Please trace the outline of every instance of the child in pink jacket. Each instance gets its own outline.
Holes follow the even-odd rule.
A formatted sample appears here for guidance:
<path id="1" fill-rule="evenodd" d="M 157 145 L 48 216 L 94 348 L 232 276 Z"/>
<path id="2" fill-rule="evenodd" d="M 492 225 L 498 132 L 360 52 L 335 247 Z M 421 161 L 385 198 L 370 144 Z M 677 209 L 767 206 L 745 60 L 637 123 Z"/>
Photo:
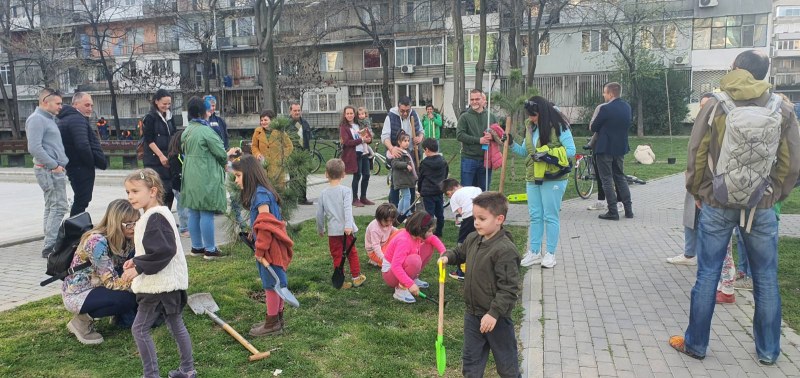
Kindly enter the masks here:
<path id="1" fill-rule="evenodd" d="M 384 259 L 384 255 L 383 250 L 387 245 L 392 236 L 399 231 L 393 224 L 397 220 L 398 214 L 397 208 L 392 204 L 387 202 L 378 206 L 375 213 L 375 219 L 368 224 L 365 233 L 365 249 L 369 258 L 369 264 L 378 267 L 382 267 Z"/>
<path id="2" fill-rule="evenodd" d="M 419 289 L 429 287 L 428 283 L 419 279 L 418 277 L 423 268 L 431 258 L 435 247 L 441 256 L 445 251 L 445 247 L 439 238 L 433 234 L 434 218 L 425 211 L 417 211 L 406 221 L 406 228 L 398 233 L 389 243 L 384 252 L 384 260 L 382 268 L 382 276 L 386 284 L 396 289 L 393 296 L 396 300 L 406 303 L 416 303 L 414 296 L 419 295 Z"/>

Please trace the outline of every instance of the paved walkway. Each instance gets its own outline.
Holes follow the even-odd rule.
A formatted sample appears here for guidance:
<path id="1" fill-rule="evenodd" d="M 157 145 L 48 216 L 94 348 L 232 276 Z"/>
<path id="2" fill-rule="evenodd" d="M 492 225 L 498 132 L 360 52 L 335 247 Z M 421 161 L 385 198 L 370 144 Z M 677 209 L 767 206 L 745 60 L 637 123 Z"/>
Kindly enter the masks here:
<path id="1" fill-rule="evenodd" d="M 696 267 L 670 265 L 664 260 L 683 251 L 682 209 L 684 196 L 682 175 L 675 175 L 643 185 L 631 187 L 636 217 L 615 222 L 597 220 L 598 212 L 585 210 L 590 201 L 574 200 L 564 202 L 561 215 L 561 234 L 557 255 L 558 263 L 554 269 L 533 268 L 525 275 L 523 302 L 526 309 L 520 337 L 524 348 L 524 375 L 528 377 L 585 377 L 608 376 L 633 377 L 686 377 L 690 376 L 735 377 L 755 376 L 764 377 L 800 376 L 800 338 L 789 327 L 783 327 L 782 354 L 775 366 L 763 367 L 757 363 L 752 335 L 753 300 L 750 292 L 737 291 L 736 304 L 716 306 L 709 350 L 705 360 L 698 361 L 674 351 L 667 342 L 671 335 L 682 335 L 688 323 L 690 292 L 695 280 Z M 800 235 L 800 216 L 784 215 L 781 219 L 781 235 Z M 510 218 L 519 219 L 526 215 L 514 213 Z"/>
<path id="2" fill-rule="evenodd" d="M 693 376 L 800 376 L 800 338 L 790 328 L 784 328 L 783 353 L 776 366 L 764 368 L 756 362 L 751 331 L 753 308 L 750 292 L 737 292 L 737 304 L 717 306 L 712 329 L 710 349 L 705 361 L 697 361 L 673 351 L 667 344 L 669 335 L 682 334 L 688 320 L 689 296 L 696 268 L 666 264 L 664 260 L 682 251 L 683 239 L 681 216 L 684 195 L 681 174 L 632 188 L 636 219 L 613 222 L 597 220 L 598 212 L 585 210 L 590 201 L 574 200 L 564 202 L 557 265 L 553 270 L 530 269 L 524 277 L 523 303 L 525 310 L 520 339 L 523 346 L 523 372 L 525 377 L 668 376 L 680 377 Z M 56 294 L 61 290 L 57 283 L 41 289 L 38 284 L 44 277 L 45 260 L 40 258 L 42 201 L 41 192 L 28 170 L 0 169 L 0 220 L 0 266 L 4 266 L 4 274 L 0 275 L 0 311 Z M 101 172 L 89 211 L 94 219 L 100 219 L 109 200 L 125 196 L 121 184 L 124 171 Z M 800 237 L 800 216 L 784 215 L 781 220 L 781 234 Z M 510 224 L 527 225 L 527 206 L 512 204 L 509 216 Z M 372 177 L 369 194 L 374 199 L 386 197 L 385 176 Z M 310 176 L 309 199 L 315 199 L 324 187 L 322 175 Z M 297 222 L 315 217 L 314 206 L 300 206 L 294 217 Z M 357 208 L 356 215 L 373 214 L 374 207 Z M 189 249 L 188 240 L 184 238 L 184 248 Z M 223 218 L 217 216 L 217 224 L 221 225 Z M 220 245 L 224 235 L 217 234 Z"/>

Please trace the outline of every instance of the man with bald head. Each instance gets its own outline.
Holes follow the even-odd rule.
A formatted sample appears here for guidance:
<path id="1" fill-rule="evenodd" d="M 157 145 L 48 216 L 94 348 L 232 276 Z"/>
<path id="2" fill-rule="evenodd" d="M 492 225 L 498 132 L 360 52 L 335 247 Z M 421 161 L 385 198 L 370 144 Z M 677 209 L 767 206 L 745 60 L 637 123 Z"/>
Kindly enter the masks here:
<path id="1" fill-rule="evenodd" d="M 69 162 L 66 166 L 66 172 L 74 193 L 74 198 L 70 213 L 70 217 L 85 211 L 91 201 L 95 177 L 95 168 L 103 170 L 107 168 L 107 161 L 101 147 L 96 133 L 89 122 L 89 118 L 93 113 L 93 101 L 90 95 L 84 92 L 76 92 L 72 98 L 72 105 L 64 105 L 57 117 L 62 140 Z"/>
<path id="2" fill-rule="evenodd" d="M 68 161 L 55 118 L 62 106 L 62 98 L 59 92 L 50 88 L 43 88 L 38 95 L 39 104 L 32 114 L 26 119 L 25 128 L 29 152 L 33 157 L 34 171 L 38 184 L 43 191 L 45 204 L 43 221 L 44 247 L 41 256 L 45 258 L 51 253 L 56 241 L 59 227 L 67 208 L 65 167 Z"/>

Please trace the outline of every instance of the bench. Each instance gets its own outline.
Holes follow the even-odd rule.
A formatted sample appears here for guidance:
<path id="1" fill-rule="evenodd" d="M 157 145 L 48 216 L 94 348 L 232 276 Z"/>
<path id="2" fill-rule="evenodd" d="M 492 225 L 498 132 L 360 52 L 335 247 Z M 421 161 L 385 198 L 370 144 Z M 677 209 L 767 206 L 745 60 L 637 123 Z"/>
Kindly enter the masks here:
<path id="1" fill-rule="evenodd" d="M 110 166 L 110 158 L 113 156 L 117 156 L 122 157 L 123 163 L 123 168 L 131 169 L 132 168 L 138 168 L 137 146 L 139 142 L 136 140 L 105 140 L 101 142 L 101 147 L 104 152 L 109 168 Z"/>
<path id="2" fill-rule="evenodd" d="M 8 167 L 25 167 L 25 157 L 28 153 L 27 144 L 27 140 L 23 139 L 19 140 L 4 140 L 0 141 L 0 155 L 8 157 Z"/>

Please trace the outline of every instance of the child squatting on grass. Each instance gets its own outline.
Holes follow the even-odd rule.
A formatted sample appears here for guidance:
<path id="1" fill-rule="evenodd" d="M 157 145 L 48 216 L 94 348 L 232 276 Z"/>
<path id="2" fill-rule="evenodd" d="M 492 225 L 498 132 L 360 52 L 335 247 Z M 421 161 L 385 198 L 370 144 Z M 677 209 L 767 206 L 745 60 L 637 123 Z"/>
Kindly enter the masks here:
<path id="1" fill-rule="evenodd" d="M 465 273 L 464 291 L 465 309 L 464 326 L 463 375 L 467 377 L 483 376 L 490 348 L 495 359 L 497 372 L 502 377 L 519 377 L 517 344 L 511 314 L 519 295 L 519 272 L 520 256 L 512 240 L 511 233 L 503 228 L 508 209 L 508 202 L 504 196 L 497 192 L 486 192 L 477 196 L 473 201 L 473 212 L 476 232 L 470 234 L 463 243 L 454 250 L 448 251 L 438 260 L 444 263 L 456 265 L 466 261 L 469 268 Z"/>
<path id="2" fill-rule="evenodd" d="M 432 256 L 434 247 L 441 254 L 445 252 L 445 246 L 437 236 L 433 235 L 433 229 L 435 225 L 435 220 L 431 215 L 421 209 L 413 214 L 406 223 L 406 228 L 402 230 L 389 242 L 385 252 L 383 264 L 381 271 L 384 282 L 395 290 L 392 298 L 405 303 L 414 303 L 416 298 L 412 297 L 419 295 L 419 289 L 429 287 L 428 283 L 418 278 L 421 271 L 430 260 Z"/>
<path id="3" fill-rule="evenodd" d="M 397 220 L 398 214 L 397 208 L 392 204 L 387 202 L 378 206 L 375 213 L 375 219 L 370 222 L 367 227 L 365 233 L 365 249 L 369 258 L 369 264 L 380 268 L 384 262 L 384 255 L 383 251 L 386 247 L 389 241 L 399 230 L 394 226 L 394 222 Z"/>
<path id="4" fill-rule="evenodd" d="M 233 162 L 232 168 L 236 183 L 241 189 L 241 203 L 249 209 L 252 232 L 251 236 L 255 242 L 255 254 L 256 264 L 262 283 L 262 287 L 265 291 L 266 315 L 265 321 L 254 325 L 248 333 L 252 336 L 262 336 L 282 334 L 284 325 L 284 301 L 274 289 L 276 285 L 275 279 L 266 268 L 270 266 L 278 277 L 281 287 L 286 287 L 288 283 L 286 272 L 293 256 L 293 242 L 286 232 L 286 225 L 282 218 L 280 206 L 281 200 L 272 185 L 259 161 L 254 156 L 245 156 Z"/>
<path id="5" fill-rule="evenodd" d="M 351 189 L 340 184 L 345 175 L 345 164 L 341 159 L 333 158 L 326 163 L 326 176 L 330 185 L 322 191 L 317 203 L 317 213 L 316 220 L 317 230 L 320 236 L 324 236 L 325 228 L 327 228 L 329 247 L 333 262 L 334 268 L 338 267 L 343 257 L 343 253 L 349 252 L 347 257 L 353 282 L 345 282 L 342 288 L 359 287 L 366 281 L 366 276 L 360 273 L 360 264 L 357 250 L 354 245 L 350 251 L 343 251 L 353 243 L 354 233 L 358 231 L 353 216 L 353 199 Z"/>
<path id="6" fill-rule="evenodd" d="M 144 211 L 134 228 L 135 256 L 123 264 L 124 272 L 122 278 L 126 280 L 132 280 L 131 289 L 137 296 L 138 310 L 131 330 L 143 365 L 143 377 L 148 378 L 160 376 L 155 346 L 149 330 L 162 312 L 165 317 L 165 321 L 169 330 L 177 344 L 181 360 L 179 369 L 170 371 L 168 377 L 196 377 L 193 358 L 191 340 L 182 318 L 182 311 L 187 303 L 188 271 L 179 234 L 170 209 L 162 205 L 164 189 L 157 173 L 148 167 L 131 173 L 125 180 L 124 184 L 128 199 L 134 209 Z"/>

